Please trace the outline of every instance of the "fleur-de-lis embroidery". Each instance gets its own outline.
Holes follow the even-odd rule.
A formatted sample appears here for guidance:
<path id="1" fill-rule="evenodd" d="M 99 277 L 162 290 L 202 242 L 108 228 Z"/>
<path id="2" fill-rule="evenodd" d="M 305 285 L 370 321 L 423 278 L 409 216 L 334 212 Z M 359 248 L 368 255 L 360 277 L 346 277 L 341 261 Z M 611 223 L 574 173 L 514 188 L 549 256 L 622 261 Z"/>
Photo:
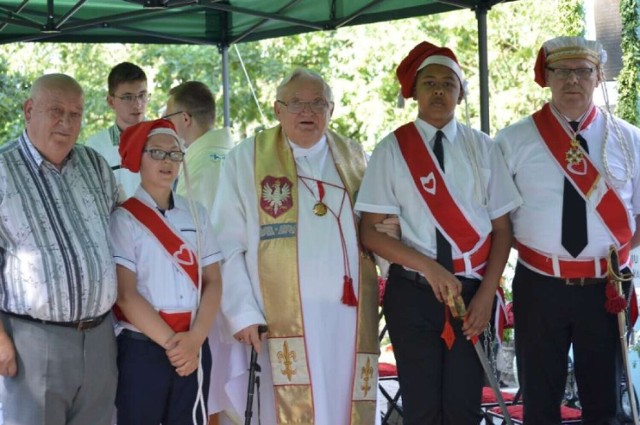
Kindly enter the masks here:
<path id="1" fill-rule="evenodd" d="M 284 364 L 284 369 L 280 370 L 282 374 L 287 376 L 288 380 L 291 381 L 293 375 L 297 374 L 297 370 L 291 367 L 293 362 L 297 361 L 296 351 L 291 350 L 290 352 L 286 339 L 283 345 L 283 350 L 278 352 L 277 356 L 279 363 Z"/>
<path id="2" fill-rule="evenodd" d="M 368 356 L 366 363 L 361 369 L 361 377 L 363 381 L 361 388 L 363 392 L 365 397 L 366 397 L 368 393 L 371 389 L 371 386 L 369 382 L 374 372 L 373 368 L 371 365 L 370 359 Z"/>

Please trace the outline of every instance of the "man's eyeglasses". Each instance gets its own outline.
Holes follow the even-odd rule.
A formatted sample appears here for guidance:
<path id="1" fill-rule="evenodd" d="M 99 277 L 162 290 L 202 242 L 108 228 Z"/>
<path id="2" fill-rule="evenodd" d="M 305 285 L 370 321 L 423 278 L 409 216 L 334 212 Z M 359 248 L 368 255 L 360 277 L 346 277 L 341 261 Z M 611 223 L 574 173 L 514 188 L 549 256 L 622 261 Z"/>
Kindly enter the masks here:
<path id="1" fill-rule="evenodd" d="M 148 153 L 151 157 L 153 159 L 158 161 L 162 161 L 168 158 L 173 162 L 182 162 L 184 158 L 185 153 L 181 151 L 166 151 L 159 149 L 144 149 L 144 152 Z"/>
<path id="2" fill-rule="evenodd" d="M 140 93 L 136 95 L 134 94 L 124 94 L 126 95 L 118 96 L 114 95 L 113 97 L 117 98 L 122 101 L 126 103 L 133 103 L 139 101 L 143 103 L 144 103 L 148 102 L 150 98 L 150 94 L 146 92 L 142 93 Z"/>
<path id="3" fill-rule="evenodd" d="M 570 74 L 575 74 L 578 79 L 588 79 L 594 72 L 595 68 L 586 67 L 584 68 L 559 68 L 547 67 L 548 70 L 554 73 L 555 77 L 559 79 L 567 79 L 572 75 Z"/>
<path id="4" fill-rule="evenodd" d="M 285 106 L 289 113 L 295 114 L 303 112 L 303 111 L 307 105 L 313 113 L 324 113 L 328 108 L 330 104 L 326 101 L 322 99 L 317 99 L 311 102 L 306 102 L 294 101 L 286 103 L 286 102 L 279 100 L 275 100 L 279 103 Z"/>
<path id="5" fill-rule="evenodd" d="M 171 117 L 181 114 L 186 112 L 189 116 L 190 115 L 188 112 L 184 111 L 178 111 L 176 112 L 175 112 L 162 116 L 161 119 L 165 119 L 167 120 Z"/>

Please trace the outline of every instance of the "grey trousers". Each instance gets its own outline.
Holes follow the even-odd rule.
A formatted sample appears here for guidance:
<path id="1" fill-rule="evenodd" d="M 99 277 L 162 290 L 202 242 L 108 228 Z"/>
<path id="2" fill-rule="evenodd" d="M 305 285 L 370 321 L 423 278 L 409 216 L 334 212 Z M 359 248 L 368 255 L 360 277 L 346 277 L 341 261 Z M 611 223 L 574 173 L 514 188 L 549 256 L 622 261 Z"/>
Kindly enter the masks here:
<path id="1" fill-rule="evenodd" d="M 107 318 L 98 326 L 90 330 L 80 331 L 53 325 L 46 325 L 0 314 L 5 330 L 13 340 L 17 355 L 17 375 L 13 377 L 0 377 L 0 400 L 3 416 L 0 421 L 4 425 L 111 425 L 117 382 L 116 345 L 111 319 Z"/>

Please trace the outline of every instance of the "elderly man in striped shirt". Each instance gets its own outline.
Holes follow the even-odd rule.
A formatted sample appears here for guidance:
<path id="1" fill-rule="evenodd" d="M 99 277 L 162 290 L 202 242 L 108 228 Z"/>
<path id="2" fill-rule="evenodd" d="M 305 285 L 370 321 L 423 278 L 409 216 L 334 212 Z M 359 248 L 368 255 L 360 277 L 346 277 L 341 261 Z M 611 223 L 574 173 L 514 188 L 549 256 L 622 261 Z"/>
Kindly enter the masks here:
<path id="1" fill-rule="evenodd" d="M 63 74 L 48 74 L 34 81 L 29 98 L 23 105 L 26 128 L 20 137 L 0 148 L 0 311 L 0 423 L 25 425 L 46 424 L 109 424 L 112 416 L 117 377 L 115 340 L 109 315 L 116 296 L 115 270 L 108 237 L 108 218 L 116 204 L 117 189 L 114 177 L 107 162 L 93 150 L 76 143 L 80 131 L 84 101 L 82 88 L 74 79 Z"/>

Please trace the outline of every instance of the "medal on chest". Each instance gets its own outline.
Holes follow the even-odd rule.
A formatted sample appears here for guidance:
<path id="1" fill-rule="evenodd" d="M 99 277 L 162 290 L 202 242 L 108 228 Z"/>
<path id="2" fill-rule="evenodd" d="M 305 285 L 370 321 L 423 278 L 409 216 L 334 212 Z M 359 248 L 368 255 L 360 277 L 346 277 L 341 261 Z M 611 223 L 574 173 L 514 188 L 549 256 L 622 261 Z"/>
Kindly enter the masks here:
<path id="1" fill-rule="evenodd" d="M 324 216 L 327 212 L 327 207 L 322 201 L 318 201 L 313 207 L 313 213 L 317 216 Z"/>
<path id="2" fill-rule="evenodd" d="M 322 201 L 324 200 L 325 191 L 323 183 L 319 180 L 316 181 L 318 192 L 318 198 L 319 198 L 313 207 L 313 213 L 317 216 L 324 216 L 327 212 L 327 208 L 326 204 Z"/>
<path id="3" fill-rule="evenodd" d="M 580 149 L 580 144 L 577 140 L 575 134 L 570 142 L 570 146 L 565 154 L 565 158 L 568 164 L 573 165 L 577 165 L 583 160 L 584 156 L 584 152 Z"/>

